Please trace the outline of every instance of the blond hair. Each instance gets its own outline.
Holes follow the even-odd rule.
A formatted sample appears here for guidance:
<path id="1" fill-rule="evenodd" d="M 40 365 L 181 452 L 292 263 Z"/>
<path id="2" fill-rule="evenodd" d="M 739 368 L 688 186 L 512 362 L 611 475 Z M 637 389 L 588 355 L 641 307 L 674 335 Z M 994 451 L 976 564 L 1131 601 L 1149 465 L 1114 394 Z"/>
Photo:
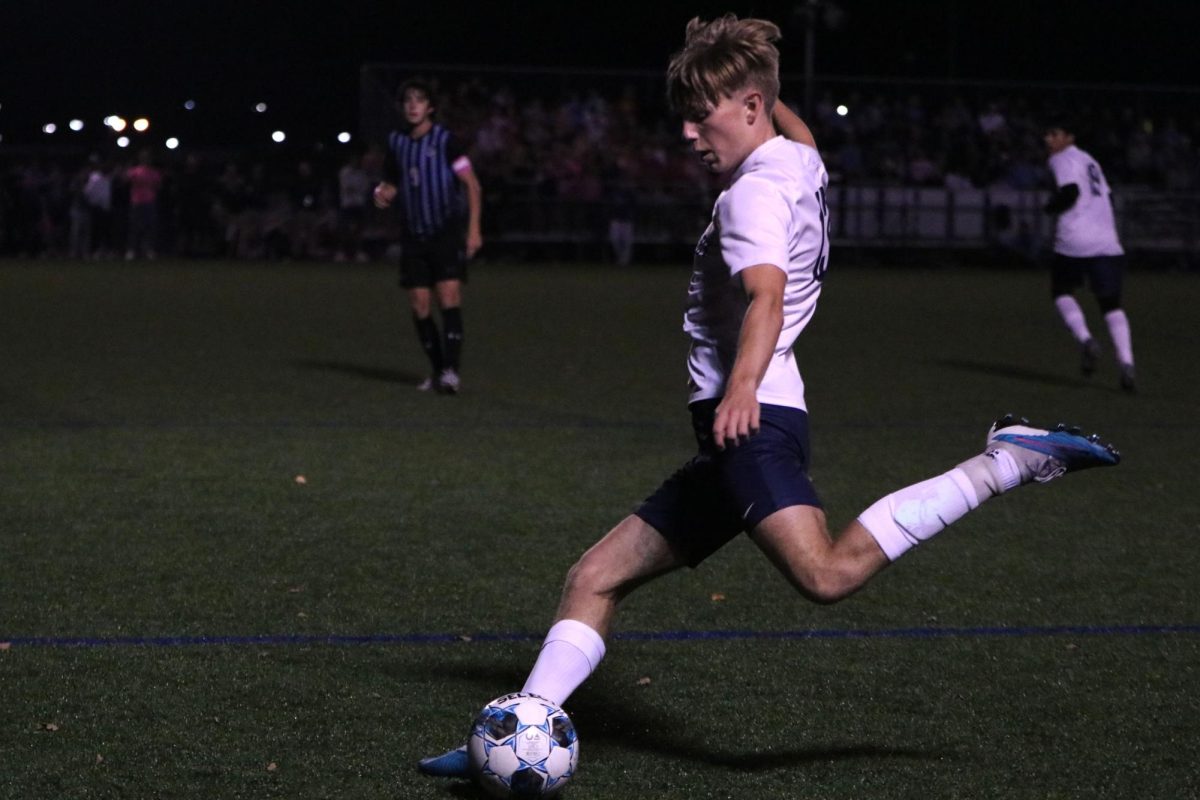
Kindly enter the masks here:
<path id="1" fill-rule="evenodd" d="M 753 88 L 761 92 L 767 112 L 771 113 L 779 93 L 779 54 L 774 42 L 782 38 L 778 26 L 768 21 L 759 19 L 739 19 L 733 14 L 727 14 L 708 23 L 694 17 L 687 25 L 684 47 L 672 56 L 667 71 L 667 94 L 671 108 L 686 118 L 701 117 L 724 97 L 729 97 L 739 90 Z"/>

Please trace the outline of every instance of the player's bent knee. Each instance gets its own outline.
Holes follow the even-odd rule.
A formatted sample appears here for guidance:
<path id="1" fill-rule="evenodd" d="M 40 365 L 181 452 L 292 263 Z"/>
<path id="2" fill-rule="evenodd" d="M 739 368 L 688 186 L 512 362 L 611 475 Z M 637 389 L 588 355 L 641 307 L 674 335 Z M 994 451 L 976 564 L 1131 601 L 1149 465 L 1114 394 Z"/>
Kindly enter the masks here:
<path id="1" fill-rule="evenodd" d="M 859 587 L 847 581 L 842 575 L 832 572 L 823 572 L 811 577 L 798 589 L 811 601 L 823 605 L 832 605 L 846 598 Z"/>
<path id="2" fill-rule="evenodd" d="M 619 590 L 619 580 L 612 569 L 603 558 L 596 555 L 594 551 L 588 551 L 568 570 L 565 585 L 565 593 L 576 596 L 583 595 L 612 597 L 616 596 Z"/>
<path id="3" fill-rule="evenodd" d="M 831 605 L 841 601 L 858 591 L 866 581 L 867 576 L 860 571 L 843 563 L 833 561 L 825 564 L 807 564 L 794 569 L 785 569 L 784 573 L 793 587 L 808 600 L 821 605 Z"/>

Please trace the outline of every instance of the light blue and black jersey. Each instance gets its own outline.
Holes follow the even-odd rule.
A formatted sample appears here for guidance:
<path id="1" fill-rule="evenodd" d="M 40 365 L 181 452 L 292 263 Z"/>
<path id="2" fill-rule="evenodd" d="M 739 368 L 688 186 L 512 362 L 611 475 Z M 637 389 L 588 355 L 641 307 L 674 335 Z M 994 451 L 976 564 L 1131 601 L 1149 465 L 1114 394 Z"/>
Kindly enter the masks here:
<path id="1" fill-rule="evenodd" d="M 394 131 L 389 134 L 388 142 L 391 157 L 385 167 L 385 179 L 397 187 L 405 220 L 405 231 L 407 236 L 418 239 L 429 239 L 445 229 L 448 225 L 460 223 L 464 216 L 464 203 L 460 182 L 451 165 L 465 153 L 453 136 L 442 126 L 436 124 L 423 136 L 415 140 L 404 132 Z"/>

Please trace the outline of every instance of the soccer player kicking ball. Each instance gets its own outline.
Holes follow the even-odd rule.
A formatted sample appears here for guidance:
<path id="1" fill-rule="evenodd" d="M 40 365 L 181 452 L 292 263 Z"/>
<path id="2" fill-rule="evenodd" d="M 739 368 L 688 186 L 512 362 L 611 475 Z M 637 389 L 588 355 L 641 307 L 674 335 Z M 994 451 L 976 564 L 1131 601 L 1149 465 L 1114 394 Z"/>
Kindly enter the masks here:
<path id="1" fill-rule="evenodd" d="M 710 170 L 727 177 L 708 226 L 696 247 L 684 326 L 689 336 L 690 410 L 700 452 L 581 557 L 568 573 L 557 616 L 523 689 L 561 705 L 596 668 L 605 654 L 605 641 L 619 602 L 645 582 L 687 565 L 694 567 L 744 530 L 801 594 L 819 603 L 833 603 L 852 594 L 883 568 L 990 498 L 1031 482 L 1046 482 L 1067 472 L 1119 462 L 1117 451 L 1071 429 L 1043 430 L 1006 416 L 987 432 L 984 452 L 937 476 L 885 496 L 868 508 L 835 539 L 829 534 L 821 504 L 807 474 L 809 451 L 804 387 L 791 347 L 813 314 L 828 262 L 827 173 L 805 124 L 778 101 L 778 28 L 770 22 L 726 16 L 706 24 L 697 18 L 688 23 L 685 46 L 670 61 L 667 84 L 670 103 L 683 117 L 683 135 Z M 429 775 L 467 777 L 467 754 L 460 748 L 420 762 L 419 769 Z"/>

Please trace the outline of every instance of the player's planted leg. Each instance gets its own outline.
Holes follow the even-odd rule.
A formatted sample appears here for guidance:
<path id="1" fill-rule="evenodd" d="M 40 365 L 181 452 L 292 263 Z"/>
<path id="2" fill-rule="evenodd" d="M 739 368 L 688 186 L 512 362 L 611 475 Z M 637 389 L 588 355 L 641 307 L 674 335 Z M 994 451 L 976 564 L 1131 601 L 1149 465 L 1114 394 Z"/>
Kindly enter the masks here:
<path id="1" fill-rule="evenodd" d="M 588 678 L 605 656 L 605 637 L 619 601 L 645 582 L 683 566 L 684 562 L 675 554 L 661 534 L 637 516 L 631 515 L 620 522 L 584 554 L 568 573 L 555 622 L 549 630 L 521 692 L 542 696 L 561 707 L 574 690 Z M 466 745 L 418 762 L 418 771 L 436 777 L 469 778 Z"/>

